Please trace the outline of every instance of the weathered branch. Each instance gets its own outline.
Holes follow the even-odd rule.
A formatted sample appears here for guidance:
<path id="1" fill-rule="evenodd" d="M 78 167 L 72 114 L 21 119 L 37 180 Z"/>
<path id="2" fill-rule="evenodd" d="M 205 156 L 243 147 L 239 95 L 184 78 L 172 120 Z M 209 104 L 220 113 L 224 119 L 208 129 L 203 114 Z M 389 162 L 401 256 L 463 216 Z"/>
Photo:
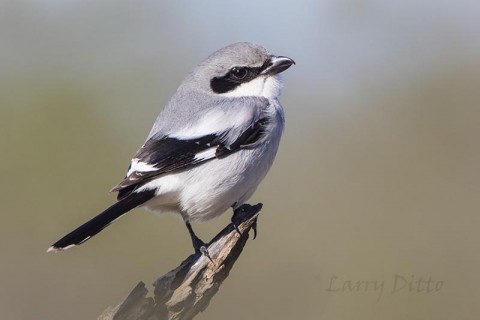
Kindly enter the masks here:
<path id="1" fill-rule="evenodd" d="M 208 251 L 210 258 L 204 255 L 196 254 L 189 256 L 176 268 L 157 279 L 154 283 L 154 297 L 147 297 L 148 293 L 144 283 L 140 282 L 120 305 L 116 307 L 108 307 L 97 320 L 130 320 L 191 319 L 200 312 L 206 309 L 212 297 L 217 293 L 220 286 L 227 277 L 236 260 L 240 255 L 247 241 L 249 229 L 256 227 L 256 220 L 262 205 L 258 204 L 254 206 L 244 205 L 237 210 L 234 215 L 235 223 L 238 227 L 238 232 L 234 227 L 233 223 L 225 227 L 208 245 Z"/>

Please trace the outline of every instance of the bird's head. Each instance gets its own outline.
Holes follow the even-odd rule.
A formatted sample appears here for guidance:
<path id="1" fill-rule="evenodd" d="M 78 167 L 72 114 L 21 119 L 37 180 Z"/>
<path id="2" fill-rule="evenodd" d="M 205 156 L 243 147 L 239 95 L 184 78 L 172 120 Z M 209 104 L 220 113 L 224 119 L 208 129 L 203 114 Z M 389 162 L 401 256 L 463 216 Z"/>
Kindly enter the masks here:
<path id="1" fill-rule="evenodd" d="M 205 91 L 215 95 L 219 95 L 225 97 L 245 97 L 249 96 L 262 97 L 270 99 L 275 99 L 281 94 L 282 84 L 280 73 L 286 70 L 295 62 L 290 58 L 282 56 L 276 56 L 271 54 L 263 47 L 255 44 L 244 42 L 232 44 L 213 53 L 197 66 L 190 75 L 190 85 L 194 85 Z"/>

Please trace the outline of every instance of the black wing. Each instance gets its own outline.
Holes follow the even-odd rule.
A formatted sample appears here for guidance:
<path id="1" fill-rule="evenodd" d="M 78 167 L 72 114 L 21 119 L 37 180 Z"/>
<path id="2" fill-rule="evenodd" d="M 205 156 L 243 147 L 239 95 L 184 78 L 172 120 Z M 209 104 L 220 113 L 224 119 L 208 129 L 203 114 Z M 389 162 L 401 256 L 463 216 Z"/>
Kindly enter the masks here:
<path id="1" fill-rule="evenodd" d="M 262 118 L 249 127 L 232 143 L 228 145 L 224 143 L 224 134 L 210 134 L 199 138 L 184 140 L 167 136 L 160 139 L 153 138 L 147 141 L 137 153 L 134 157 L 137 161 L 150 166 L 153 170 L 143 171 L 133 171 L 121 182 L 110 191 L 119 191 L 117 198 L 120 200 L 124 198 L 136 189 L 160 175 L 179 170 L 187 169 L 215 158 L 223 158 L 243 148 L 249 147 L 260 139 L 265 131 L 265 127 L 268 122 L 268 118 Z"/>
<path id="2" fill-rule="evenodd" d="M 267 118 L 262 118 L 249 127 L 231 144 L 227 146 L 223 145 L 218 146 L 216 153 L 216 158 L 222 158 L 227 156 L 230 154 L 243 148 L 247 148 L 253 145 L 264 135 L 266 126 L 270 120 Z"/>

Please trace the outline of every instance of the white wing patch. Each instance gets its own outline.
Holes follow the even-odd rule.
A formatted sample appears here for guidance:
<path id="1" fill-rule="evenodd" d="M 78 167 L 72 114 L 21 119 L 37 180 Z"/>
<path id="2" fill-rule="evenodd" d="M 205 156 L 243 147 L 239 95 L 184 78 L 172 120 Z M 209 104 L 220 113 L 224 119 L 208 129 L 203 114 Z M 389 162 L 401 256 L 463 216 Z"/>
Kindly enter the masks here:
<path id="1" fill-rule="evenodd" d="M 194 159 L 197 161 L 201 161 L 210 159 L 214 158 L 216 153 L 217 147 L 212 147 L 208 149 L 207 149 L 196 154 Z"/>
<path id="2" fill-rule="evenodd" d="M 252 110 L 245 108 L 241 109 L 242 105 L 231 112 L 226 112 L 224 109 L 220 108 L 213 110 L 207 113 L 197 121 L 179 131 L 169 134 L 170 137 L 182 140 L 187 140 L 221 132 L 225 132 L 237 127 L 238 127 L 250 120 L 252 116 Z"/>
<path id="3" fill-rule="evenodd" d="M 139 161 L 139 159 L 134 158 L 132 160 L 130 168 L 127 173 L 127 176 L 136 171 L 139 172 L 146 172 L 158 170 L 159 169 L 150 164 L 148 164 L 144 162 Z"/>

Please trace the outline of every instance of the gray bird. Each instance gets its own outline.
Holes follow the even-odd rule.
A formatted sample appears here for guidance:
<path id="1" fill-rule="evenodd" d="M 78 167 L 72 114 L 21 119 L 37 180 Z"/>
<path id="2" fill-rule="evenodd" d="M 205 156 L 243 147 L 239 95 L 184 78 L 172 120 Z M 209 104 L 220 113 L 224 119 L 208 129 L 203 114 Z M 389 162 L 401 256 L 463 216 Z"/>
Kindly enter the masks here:
<path id="1" fill-rule="evenodd" d="M 250 198 L 271 167 L 278 149 L 284 126 L 284 111 L 278 99 L 282 90 L 281 72 L 289 68 L 295 62 L 287 57 L 271 55 L 263 46 L 243 42 L 233 44 L 216 51 L 199 64 L 186 77 L 156 120 L 145 142 L 133 158 L 125 178 L 111 190 L 118 193 L 117 202 L 52 245 L 46 252 L 64 250 L 82 243 L 98 233 L 114 221 L 136 207 L 144 207 L 155 212 L 175 212 L 181 215 L 188 229 L 196 252 L 203 251 L 206 246 L 193 232 L 190 222 L 209 220 L 223 213 L 231 207 L 235 210 Z"/>

